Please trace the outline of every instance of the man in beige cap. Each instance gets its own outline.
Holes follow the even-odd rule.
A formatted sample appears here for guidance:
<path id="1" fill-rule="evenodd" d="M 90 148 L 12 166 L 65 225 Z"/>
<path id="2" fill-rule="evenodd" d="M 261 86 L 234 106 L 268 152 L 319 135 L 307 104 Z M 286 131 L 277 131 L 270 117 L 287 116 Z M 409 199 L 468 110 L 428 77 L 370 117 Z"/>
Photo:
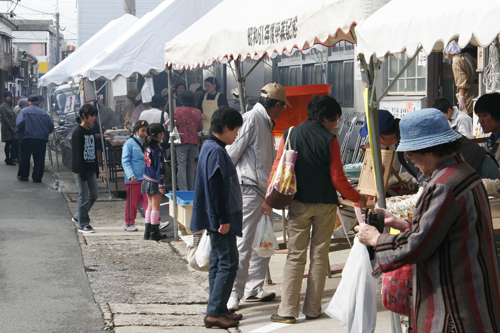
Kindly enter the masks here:
<path id="1" fill-rule="evenodd" d="M 252 250 L 252 246 L 259 221 L 264 217 L 261 207 L 264 200 L 268 181 L 275 155 L 274 142 L 272 131 L 275 124 L 274 120 L 278 119 L 284 111 L 290 105 L 286 100 L 286 93 L 284 88 L 276 83 L 270 83 L 263 87 L 258 101 L 252 109 L 243 115 L 243 124 L 238 131 L 238 135 L 234 143 L 226 148 L 229 155 L 235 165 L 238 174 L 243 200 L 243 237 L 236 239 L 239 253 L 239 265 L 228 306 L 229 311 L 235 311 L 239 309 L 239 302 L 243 297 L 246 302 L 269 301 L 275 298 L 276 294 L 272 292 L 266 292 L 262 288 L 270 258 L 260 257 Z"/>

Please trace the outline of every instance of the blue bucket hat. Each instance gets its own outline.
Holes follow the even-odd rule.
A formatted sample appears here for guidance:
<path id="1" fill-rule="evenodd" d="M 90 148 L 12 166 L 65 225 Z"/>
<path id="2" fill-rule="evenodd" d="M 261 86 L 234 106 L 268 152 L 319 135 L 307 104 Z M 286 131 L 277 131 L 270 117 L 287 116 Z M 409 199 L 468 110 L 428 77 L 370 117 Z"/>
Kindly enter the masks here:
<path id="1" fill-rule="evenodd" d="M 437 109 L 433 108 L 427 108 L 409 113 L 402 118 L 399 125 L 401 138 L 397 151 L 415 151 L 435 146 L 454 141 L 461 138 L 462 136 L 451 128 L 448 121 L 443 113 Z"/>
<path id="2" fill-rule="evenodd" d="M 394 117 L 389 111 L 385 110 L 378 110 L 379 125 L 379 129 L 380 133 L 382 133 L 388 130 L 394 123 L 395 119 Z M 360 135 L 361 137 L 365 137 L 368 135 L 367 122 L 366 116 L 365 115 L 364 122 L 364 126 L 362 127 L 360 131 Z"/>

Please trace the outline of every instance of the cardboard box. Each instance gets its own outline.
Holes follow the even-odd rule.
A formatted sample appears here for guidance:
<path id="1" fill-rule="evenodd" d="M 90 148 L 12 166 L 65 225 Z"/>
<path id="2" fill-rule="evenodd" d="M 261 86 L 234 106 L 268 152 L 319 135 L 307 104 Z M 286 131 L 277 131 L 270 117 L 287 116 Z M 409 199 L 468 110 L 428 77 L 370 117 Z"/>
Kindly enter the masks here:
<path id="1" fill-rule="evenodd" d="M 176 191 L 177 201 L 177 221 L 180 225 L 185 230 L 187 234 L 192 234 L 190 230 L 190 223 L 192 214 L 193 202 L 194 191 Z M 173 194 L 171 190 L 166 196 L 170 199 L 169 208 L 169 215 L 173 217 L 174 215 L 174 211 Z"/>

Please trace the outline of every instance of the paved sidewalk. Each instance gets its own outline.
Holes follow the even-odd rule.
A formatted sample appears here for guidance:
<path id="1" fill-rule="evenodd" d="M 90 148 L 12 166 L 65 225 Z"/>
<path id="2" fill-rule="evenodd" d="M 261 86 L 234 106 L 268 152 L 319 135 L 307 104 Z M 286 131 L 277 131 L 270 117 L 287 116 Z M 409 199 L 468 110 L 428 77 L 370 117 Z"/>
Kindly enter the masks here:
<path id="1" fill-rule="evenodd" d="M 185 261 L 186 245 L 184 241 L 164 242 L 146 241 L 142 239 L 144 219 L 138 215 L 137 222 L 139 232 L 127 232 L 122 229 L 125 206 L 125 201 L 121 199 L 109 199 L 104 183 L 100 183 L 100 197 L 90 212 L 92 226 L 97 230 L 95 234 L 79 235 L 85 267 L 96 301 L 103 312 L 105 321 L 108 327 L 119 333 L 146 332 L 207 332 L 202 323 L 208 297 L 208 274 L 191 270 Z M 307 321 L 302 318 L 294 325 L 275 324 L 270 321 L 271 314 L 276 313 L 280 299 L 284 265 L 286 258 L 286 254 L 275 254 L 271 259 L 271 275 L 274 285 L 264 286 L 266 290 L 275 291 L 278 296 L 274 301 L 263 303 L 241 303 L 241 313 L 245 316 L 239 327 L 227 331 L 248 333 L 269 332 L 341 332 L 345 331 L 334 320 L 323 314 L 321 318 Z M 49 168 L 58 179 L 55 188 L 63 193 L 71 212 L 76 212 L 77 191 L 72 173 L 61 165 L 60 175 L 55 167 Z M 390 313 L 382 308 L 379 295 L 378 304 L 377 333 L 390 332 Z M 323 301 L 324 307 L 328 305 L 341 279 L 340 273 L 327 280 Z M 331 264 L 345 263 L 349 250 L 329 253 Z M 162 205 L 162 219 L 167 220 L 168 204 Z M 279 237 L 281 223 L 275 223 L 275 228 Z M 173 226 L 168 226 L 167 234 L 171 237 Z M 302 289 L 302 299 L 305 288 L 305 282 Z"/>
<path id="2" fill-rule="evenodd" d="M 41 183 L 23 182 L 16 179 L 18 167 L 3 164 L 3 142 L 0 146 L 2 153 L 0 168 L 0 200 L 1 204 L 0 225 L 0 331 L 5 332 L 100 332 L 104 326 L 102 315 L 96 303 L 84 269 L 81 248 L 66 202 L 60 193 L 49 188 L 55 181 L 47 171 Z"/>

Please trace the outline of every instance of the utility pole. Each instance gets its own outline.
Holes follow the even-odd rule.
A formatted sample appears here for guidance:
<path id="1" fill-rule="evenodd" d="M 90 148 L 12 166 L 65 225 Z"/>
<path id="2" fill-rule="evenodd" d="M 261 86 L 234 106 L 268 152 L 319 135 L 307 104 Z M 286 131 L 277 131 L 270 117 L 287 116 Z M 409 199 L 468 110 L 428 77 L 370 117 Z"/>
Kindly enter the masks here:
<path id="1" fill-rule="evenodd" d="M 136 5 L 135 0 L 123 0 L 124 8 L 124 14 L 130 14 L 135 16 L 136 14 Z"/>
<path id="2" fill-rule="evenodd" d="M 56 54 L 55 61 L 56 65 L 59 64 L 60 60 L 60 46 L 59 33 L 60 29 L 59 18 L 59 12 L 57 12 L 55 13 L 56 21 Z"/>

